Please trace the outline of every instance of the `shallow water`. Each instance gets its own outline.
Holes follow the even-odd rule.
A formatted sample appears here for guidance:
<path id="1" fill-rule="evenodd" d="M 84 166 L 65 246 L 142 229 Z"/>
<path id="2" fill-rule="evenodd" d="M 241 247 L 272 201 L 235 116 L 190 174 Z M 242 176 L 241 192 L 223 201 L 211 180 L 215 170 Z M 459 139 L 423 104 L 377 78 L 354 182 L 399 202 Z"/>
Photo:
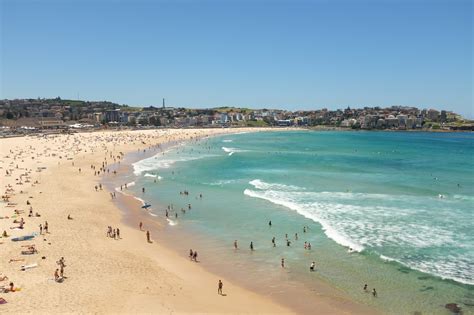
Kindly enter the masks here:
<path id="1" fill-rule="evenodd" d="M 137 184 L 129 189 L 152 204 L 151 213 L 163 218 L 164 208 L 152 206 L 173 204 L 169 222 L 173 229 L 194 233 L 198 246 L 205 248 L 204 252 L 221 257 L 224 265 L 230 261 L 234 269 L 245 269 L 245 275 L 254 281 L 299 283 L 311 290 L 311 281 L 316 277 L 330 283 L 357 300 L 395 314 L 416 312 L 445 314 L 445 303 L 458 303 L 465 313 L 473 313 L 474 295 L 474 248 L 473 221 L 474 135 L 465 133 L 331 132 L 303 132 L 256 133 L 221 136 L 178 147 L 134 164 L 134 173 L 130 178 Z M 379 295 L 377 300 L 360 290 L 366 282 L 370 289 L 376 287 Z M 310 261 L 316 261 L 318 273 L 308 274 Z M 233 240 L 238 240 L 241 250 L 237 253 L 232 250 Z M 286 263 L 284 276 L 279 267 L 282 256 Z M 254 241 L 255 251 L 249 255 L 248 245 Z M 304 241 L 312 243 L 312 250 L 304 250 Z M 276 237 L 277 248 L 272 248 L 271 238 Z M 189 197 L 178 193 L 185 190 L 190 191 Z M 285 233 L 292 242 L 286 247 Z M 252 272 L 246 270 L 248 262 L 252 264 Z M 141 187 L 146 187 L 146 194 L 141 196 Z M 277 284 L 274 290 L 283 290 Z M 350 246 L 354 253 L 347 253 Z"/>

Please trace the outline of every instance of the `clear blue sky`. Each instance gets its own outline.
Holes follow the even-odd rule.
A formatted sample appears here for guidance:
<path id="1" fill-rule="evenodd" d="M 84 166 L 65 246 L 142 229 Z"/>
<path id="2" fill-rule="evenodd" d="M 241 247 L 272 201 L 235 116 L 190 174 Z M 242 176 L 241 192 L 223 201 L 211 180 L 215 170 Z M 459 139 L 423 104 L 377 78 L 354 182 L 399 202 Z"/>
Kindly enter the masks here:
<path id="1" fill-rule="evenodd" d="M 1 85 L 0 98 L 53 97 L 93 100 L 107 100 L 134 105 L 159 105 L 164 96 L 170 106 L 209 107 L 228 105 L 293 109 L 334 108 L 370 106 L 405 105 L 452 110 L 473 118 L 473 67 L 472 58 L 473 8 L 471 0 L 389 0 L 367 1 L 358 0 L 270 1 L 120 1 L 109 0 L 85 1 L 67 0 L 47 1 L 1 0 Z"/>

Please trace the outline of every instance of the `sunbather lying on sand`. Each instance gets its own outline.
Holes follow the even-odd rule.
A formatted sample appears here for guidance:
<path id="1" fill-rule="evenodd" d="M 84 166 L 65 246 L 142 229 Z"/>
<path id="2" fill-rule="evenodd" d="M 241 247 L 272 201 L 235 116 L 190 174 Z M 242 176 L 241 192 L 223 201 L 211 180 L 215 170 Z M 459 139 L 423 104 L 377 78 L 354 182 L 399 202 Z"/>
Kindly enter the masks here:
<path id="1" fill-rule="evenodd" d="M 0 291 L 1 289 L 4 293 L 13 292 L 17 291 L 18 290 L 14 287 L 14 283 L 12 282 L 10 282 L 9 286 L 6 286 L 0 287 Z"/>

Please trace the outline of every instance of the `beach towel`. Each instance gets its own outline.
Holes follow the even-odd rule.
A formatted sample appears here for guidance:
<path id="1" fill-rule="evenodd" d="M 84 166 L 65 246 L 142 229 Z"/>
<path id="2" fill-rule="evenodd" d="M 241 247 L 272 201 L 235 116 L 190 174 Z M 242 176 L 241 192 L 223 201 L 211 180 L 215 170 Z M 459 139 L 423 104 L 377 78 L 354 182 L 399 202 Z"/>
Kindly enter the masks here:
<path id="1" fill-rule="evenodd" d="M 31 263 L 33 264 L 26 265 L 22 265 L 21 268 L 22 271 L 25 271 L 29 269 L 35 268 L 39 265 L 36 263 Z"/>

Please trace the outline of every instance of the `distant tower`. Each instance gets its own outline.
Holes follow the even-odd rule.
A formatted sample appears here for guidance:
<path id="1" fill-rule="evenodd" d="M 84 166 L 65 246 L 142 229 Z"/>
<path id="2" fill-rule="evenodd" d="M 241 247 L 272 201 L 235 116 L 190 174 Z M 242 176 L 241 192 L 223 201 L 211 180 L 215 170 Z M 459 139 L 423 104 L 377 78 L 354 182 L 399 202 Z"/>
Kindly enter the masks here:
<path id="1" fill-rule="evenodd" d="M 163 98 L 162 105 L 163 109 L 165 109 L 165 98 Z"/>

